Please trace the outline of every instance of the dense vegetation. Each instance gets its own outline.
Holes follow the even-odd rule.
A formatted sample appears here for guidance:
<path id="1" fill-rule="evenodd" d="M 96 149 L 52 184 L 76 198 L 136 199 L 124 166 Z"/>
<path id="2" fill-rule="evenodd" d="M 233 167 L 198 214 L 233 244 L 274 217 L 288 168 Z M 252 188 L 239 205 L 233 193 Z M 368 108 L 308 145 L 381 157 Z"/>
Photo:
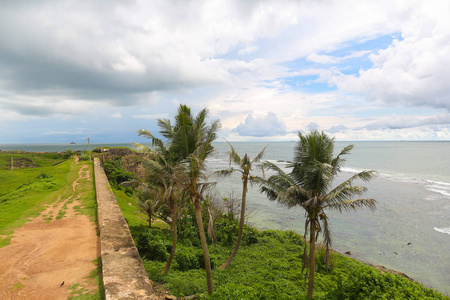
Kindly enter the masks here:
<path id="1" fill-rule="evenodd" d="M 165 283 L 165 287 L 178 296 L 208 292 L 208 299 L 295 299 L 312 298 L 325 299 L 443 299 L 442 295 L 396 275 L 384 275 L 368 266 L 330 251 L 330 236 L 325 209 L 330 208 L 342 211 L 366 206 L 372 208 L 376 205 L 373 199 L 351 199 L 365 192 L 365 187 L 352 185 L 354 180 L 369 180 L 375 171 L 361 172 L 333 188 L 331 183 L 345 160 L 342 156 L 348 154 L 353 146 L 348 146 L 337 156 L 333 158 L 334 140 L 323 133 L 313 132 L 306 135 L 299 134 L 299 140 L 289 174 L 270 162 L 262 165 L 274 174 L 267 179 L 250 176 L 252 162 L 246 154 L 241 158 L 231 146 L 230 160 L 239 164 L 243 182 L 241 210 L 241 223 L 236 219 L 237 213 L 229 202 L 214 198 L 210 192 L 213 185 L 205 174 L 205 160 L 212 151 L 211 142 L 215 139 L 219 121 L 207 123 L 207 109 L 202 110 L 197 116 L 192 115 L 190 108 L 180 105 L 173 125 L 169 119 L 157 120 L 163 140 L 145 130 L 140 130 L 139 135 L 151 138 L 153 148 L 139 146 L 148 154 L 143 163 L 147 166 L 147 179 L 139 180 L 121 171 L 119 163 L 108 162 L 105 166 L 118 198 L 150 277 L 154 281 Z M 249 180 L 258 183 L 269 198 L 291 207 L 297 205 L 305 210 L 305 237 L 310 230 L 309 244 L 299 235 L 293 232 L 268 231 L 260 232 L 249 226 L 243 226 L 246 188 Z M 325 245 L 316 244 L 318 233 L 323 233 Z M 151 222 L 153 216 L 158 216 L 161 222 Z M 226 174 L 236 170 L 226 170 L 218 173 Z M 262 157 L 262 151 L 255 161 Z M 213 281 L 217 287 L 213 291 Z"/>
<path id="2" fill-rule="evenodd" d="M 230 220 L 228 212 L 216 219 L 217 244 L 210 247 L 213 277 L 215 284 L 215 290 L 212 299 L 306 299 L 306 288 L 302 272 L 302 256 L 305 243 L 302 237 L 291 231 L 284 232 L 272 230 L 260 231 L 245 225 L 242 243 L 238 254 L 229 268 L 222 270 L 217 267 L 228 258 L 236 240 L 239 224 L 238 220 Z M 162 283 L 167 290 L 179 297 L 194 294 L 205 294 L 207 289 L 202 262 L 203 257 L 196 226 L 186 219 L 180 220 L 178 246 L 171 271 L 164 275 L 160 273 L 171 250 L 171 237 L 169 225 L 163 222 L 156 222 L 152 229 L 148 229 L 145 215 L 140 211 L 135 198 L 129 196 L 122 190 L 113 190 L 123 212 L 144 262 L 145 267 L 155 284 Z M 378 270 L 340 254 L 331 252 L 329 273 L 325 269 L 325 247 L 319 246 L 316 250 L 315 299 L 449 299 L 432 290 L 412 281 L 393 274 L 381 274 Z M 207 209 L 203 209 L 205 216 Z"/>

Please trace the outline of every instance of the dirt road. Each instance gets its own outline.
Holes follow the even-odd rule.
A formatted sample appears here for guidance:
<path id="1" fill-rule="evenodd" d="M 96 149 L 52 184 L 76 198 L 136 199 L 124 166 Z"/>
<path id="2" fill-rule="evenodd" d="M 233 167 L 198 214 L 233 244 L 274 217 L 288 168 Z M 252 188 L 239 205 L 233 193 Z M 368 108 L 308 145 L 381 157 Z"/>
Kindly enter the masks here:
<path id="1" fill-rule="evenodd" d="M 95 280 L 88 278 L 89 274 L 97 268 L 94 262 L 98 255 L 98 239 L 95 225 L 88 216 L 76 214 L 74 207 L 81 204 L 79 200 L 80 194 L 76 191 L 81 179 L 91 181 L 91 168 L 85 164 L 80 170 L 77 178 L 72 184 L 72 193 L 65 199 L 59 198 L 42 212 L 40 216 L 27 223 L 22 227 L 15 230 L 10 245 L 0 248 L 0 299 L 68 299 L 71 292 L 77 289 L 73 285 L 79 289 L 80 285 L 90 291 L 96 291 L 99 287 Z M 60 219 L 55 218 L 64 210 L 66 214 Z"/>

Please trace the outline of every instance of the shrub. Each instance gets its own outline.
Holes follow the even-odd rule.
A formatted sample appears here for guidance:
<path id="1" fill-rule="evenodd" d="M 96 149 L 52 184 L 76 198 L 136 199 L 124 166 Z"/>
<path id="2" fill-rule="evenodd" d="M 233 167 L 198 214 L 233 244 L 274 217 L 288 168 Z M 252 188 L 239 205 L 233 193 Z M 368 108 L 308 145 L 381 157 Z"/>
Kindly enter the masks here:
<path id="1" fill-rule="evenodd" d="M 150 260 L 162 261 L 163 262 L 167 260 L 169 255 L 166 244 L 166 240 L 159 234 L 156 232 L 161 232 L 161 230 L 148 230 L 141 233 L 138 237 L 136 241 L 136 246 L 140 254 L 146 258 Z"/>
<path id="2" fill-rule="evenodd" d="M 326 254 L 326 248 L 322 243 L 321 245 L 320 243 L 316 245 L 315 264 L 317 272 L 318 271 L 327 271 L 326 268 L 326 260 L 325 262 Z M 336 261 L 335 257 L 335 253 L 330 249 L 329 253 L 328 262 L 328 266 L 329 270 L 333 269 L 335 267 Z"/>
<path id="3" fill-rule="evenodd" d="M 220 244 L 229 246 L 233 244 L 234 244 L 238 234 L 239 225 L 236 219 L 230 219 L 226 217 L 223 217 L 216 221 L 215 227 L 217 240 Z"/>
<path id="4" fill-rule="evenodd" d="M 384 274 L 369 268 L 364 268 L 357 269 L 357 270 L 349 276 L 340 276 L 337 282 L 337 286 L 327 294 L 327 299 L 334 299 L 338 300 L 343 299 L 429 299 L 446 299 L 444 296 L 434 291 L 412 281 L 390 273 Z"/>
<path id="5" fill-rule="evenodd" d="M 189 247 L 183 246 L 185 247 L 178 247 L 175 255 L 174 259 L 177 265 L 177 269 L 181 271 L 185 271 L 193 269 L 201 269 L 205 267 L 203 253 L 201 249 L 193 247 Z M 211 268 L 214 268 L 216 259 L 215 255 L 210 253 Z"/>

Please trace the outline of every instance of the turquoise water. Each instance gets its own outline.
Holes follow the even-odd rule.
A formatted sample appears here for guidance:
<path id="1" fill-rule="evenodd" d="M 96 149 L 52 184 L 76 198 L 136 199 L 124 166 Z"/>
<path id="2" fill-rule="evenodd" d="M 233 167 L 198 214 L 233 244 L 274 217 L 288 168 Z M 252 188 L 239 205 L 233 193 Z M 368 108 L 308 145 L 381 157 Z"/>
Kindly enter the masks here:
<path id="1" fill-rule="evenodd" d="M 378 265 L 403 272 L 427 286 L 449 295 L 450 287 L 450 142 L 352 142 L 355 146 L 347 161 L 342 173 L 336 180 L 336 184 L 358 171 L 372 169 L 379 171 L 379 176 L 370 182 L 364 184 L 369 190 L 364 197 L 377 199 L 377 209 L 373 212 L 367 209 L 354 212 L 341 213 L 335 212 L 328 213 L 332 230 L 333 246 L 336 250 L 343 252 L 351 250 L 356 258 Z M 259 193 L 257 187 L 250 187 L 248 198 L 248 222 L 261 229 L 293 230 L 303 234 L 304 213 L 301 208 L 288 209 L 268 200 L 265 196 Z M 0 150 L 46 151 L 83 150 L 88 148 L 87 144 L 68 145 L 64 144 L 2 144 Z M 293 157 L 294 142 L 274 142 L 268 146 L 264 159 L 274 161 L 282 166 Z M 216 151 L 208 161 L 209 171 L 228 168 L 227 152 L 230 147 L 225 143 L 215 143 Z M 226 179 L 221 179 L 217 186 L 217 191 L 221 197 L 229 197 L 232 191 L 239 197 L 242 189 L 240 176 L 236 175 Z M 254 142 L 232 142 L 234 148 L 242 155 L 247 152 L 252 158 L 268 143 Z M 125 146 L 132 147 L 131 144 L 91 144 L 91 149 L 100 146 Z M 351 142 L 335 142 L 337 152 Z"/>

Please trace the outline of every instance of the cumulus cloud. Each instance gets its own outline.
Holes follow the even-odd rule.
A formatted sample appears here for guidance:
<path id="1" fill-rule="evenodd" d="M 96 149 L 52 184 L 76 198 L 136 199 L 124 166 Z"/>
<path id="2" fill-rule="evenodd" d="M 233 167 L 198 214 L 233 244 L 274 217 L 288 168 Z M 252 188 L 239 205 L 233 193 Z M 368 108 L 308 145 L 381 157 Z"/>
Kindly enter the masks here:
<path id="1" fill-rule="evenodd" d="M 412 12 L 410 17 L 401 25 L 402 38 L 394 41 L 388 48 L 381 50 L 377 53 L 370 56 L 374 66 L 367 70 L 361 70 L 358 75 L 336 76 L 336 82 L 340 88 L 366 95 L 369 99 L 382 100 L 389 104 L 397 103 L 410 106 L 423 106 L 450 109 L 450 86 L 447 81 L 450 76 L 450 20 L 447 15 L 450 10 L 450 1 L 427 1 L 418 3 L 418 7 Z"/>
<path id="2" fill-rule="evenodd" d="M 81 3 L 75 0 L 57 1 L 46 0 L 24 5 L 18 1 L 3 3 L 0 18 L 4 25 L 0 27 L 0 84 L 3 88 L 23 94 L 69 95 L 73 98 L 108 101 L 116 106 L 119 102 L 136 103 L 134 95 L 159 91 L 179 92 L 191 89 L 230 84 L 239 73 L 258 72 L 254 64 L 223 56 L 242 44 L 247 45 L 239 50 L 240 54 L 249 54 L 259 49 L 253 44 L 258 38 L 272 36 L 293 22 L 283 14 L 296 4 L 291 1 L 275 4 L 268 1 L 259 1 L 244 3 L 240 1 L 190 1 L 186 2 L 172 1 L 93 2 Z"/>
<path id="3" fill-rule="evenodd" d="M 339 125 L 333 126 L 325 131 L 327 131 L 327 132 L 335 134 L 333 133 L 335 133 L 347 131 L 348 129 L 347 127 L 341 124 Z"/>
<path id="4" fill-rule="evenodd" d="M 314 131 L 318 130 L 319 126 L 316 122 L 312 122 L 310 123 L 306 126 L 309 131 Z"/>
<path id="5" fill-rule="evenodd" d="M 245 136 L 259 137 L 274 136 L 284 135 L 287 133 L 286 128 L 283 122 L 277 118 L 276 114 L 272 112 L 268 112 L 266 116 L 253 116 L 253 114 L 249 114 L 246 118 L 244 122 L 239 125 L 234 130 L 240 134 L 238 135 Z"/>
<path id="6" fill-rule="evenodd" d="M 423 1 L 419 0 L 337 1 L 258 0 L 254 1 L 220 0 L 180 1 L 175 0 L 135 1 L 109 1 L 43 0 L 30 2 L 16 1 L 3 1 L 0 17 L 0 126 L 6 129 L 10 120 L 47 119 L 50 128 L 64 118 L 73 119 L 87 115 L 85 128 L 105 128 L 106 121 L 111 128 L 121 123 L 124 134 L 146 125 L 145 120 L 171 116 L 177 103 L 185 103 L 195 109 L 209 107 L 212 117 L 221 119 L 225 132 L 238 137 L 260 137 L 264 134 L 275 139 L 289 139 L 291 133 L 315 123 L 342 136 L 356 130 L 361 138 L 391 130 L 396 125 L 382 123 L 390 117 L 374 118 L 370 109 L 375 107 L 385 115 L 393 115 L 386 107 L 427 106 L 434 108 L 432 112 L 416 118 L 423 120 L 450 108 L 450 89 L 445 80 L 450 77 L 450 24 L 447 17 L 450 5 L 446 0 Z M 380 45 L 377 38 L 395 35 L 397 40 Z M 355 61 L 373 62 L 359 71 Z M 314 92 L 315 86 L 323 89 Z"/>

